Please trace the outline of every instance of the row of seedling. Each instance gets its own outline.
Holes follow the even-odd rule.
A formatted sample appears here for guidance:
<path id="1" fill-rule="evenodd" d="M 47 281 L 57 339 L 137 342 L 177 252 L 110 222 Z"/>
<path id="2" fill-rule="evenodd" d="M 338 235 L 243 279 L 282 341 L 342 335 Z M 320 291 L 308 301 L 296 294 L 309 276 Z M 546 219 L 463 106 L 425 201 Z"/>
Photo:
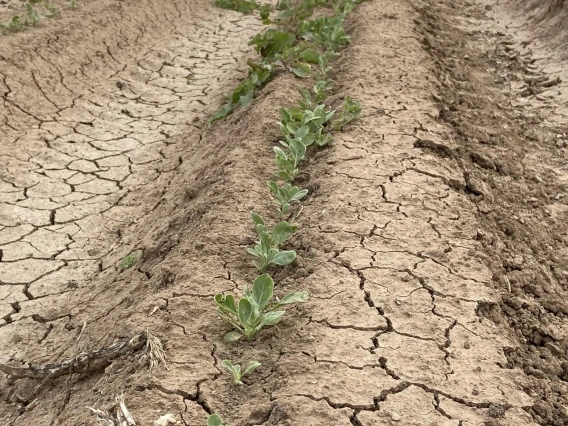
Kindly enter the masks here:
<path id="1" fill-rule="evenodd" d="M 309 76 L 314 71 L 325 75 L 329 62 L 335 58 L 337 49 L 348 43 L 349 38 L 342 26 L 345 18 L 361 0 L 303 0 L 293 7 L 287 2 L 281 2 L 273 11 L 267 6 L 261 6 L 247 0 L 216 0 L 216 4 L 223 4 L 225 8 L 236 10 L 244 9 L 258 10 L 263 23 L 274 26 L 256 35 L 249 43 L 260 55 L 258 62 L 248 61 L 248 75 L 226 99 L 226 104 L 210 118 L 209 123 L 211 124 L 229 115 L 236 109 L 251 103 L 257 90 L 265 85 L 279 72 L 288 71 L 301 78 Z M 334 16 L 323 16 L 309 20 L 318 6 L 333 9 Z"/>
<path id="2" fill-rule="evenodd" d="M 30 0 L 25 4 L 26 10 L 25 14 L 17 15 L 13 16 L 8 22 L 0 23 L 0 35 L 1 35 L 7 32 L 17 32 L 21 31 L 27 27 L 37 25 L 42 19 L 55 17 L 60 14 L 60 10 L 49 1 L 34 0 Z M 33 6 L 40 3 L 44 10 L 44 13 L 41 13 Z M 75 2 L 73 0 L 70 7 L 75 8 Z"/>
<path id="3" fill-rule="evenodd" d="M 225 336 L 226 341 L 233 342 L 243 338 L 250 340 L 264 327 L 278 324 L 285 312 L 282 308 L 293 303 L 303 302 L 308 299 L 308 292 L 304 291 L 292 293 L 280 298 L 274 297 L 274 281 L 266 271 L 273 267 L 290 265 L 297 257 L 296 251 L 281 249 L 297 229 L 294 221 L 301 210 L 294 216 L 292 206 L 308 196 L 308 190 L 299 188 L 296 184 L 301 173 L 300 168 L 310 150 L 330 144 L 333 133 L 360 115 L 361 109 L 359 102 L 348 97 L 344 99 L 343 108 L 338 111 L 328 109 L 324 103 L 332 87 L 330 62 L 339 56 L 337 49 L 349 40 L 342 27 L 345 17 L 360 0 L 338 0 L 331 4 L 335 12 L 334 17 L 324 16 L 309 20 L 316 6 L 322 6 L 321 1 L 305 0 L 297 6 L 283 9 L 276 19 L 279 29 L 270 29 L 252 40 L 262 57 L 261 63 L 249 63 L 252 70 L 246 84 L 251 84 L 250 77 L 258 71 L 264 70 L 271 73 L 275 66 L 289 70 L 300 78 L 312 73 L 316 79 L 311 91 L 298 87 L 300 95 L 296 106 L 279 108 L 281 120 L 277 123 L 282 135 L 279 145 L 274 147 L 276 169 L 273 173 L 273 179 L 267 183 L 272 201 L 276 205 L 279 221 L 271 228 L 258 213 L 251 212 L 251 217 L 257 236 L 255 246 L 247 248 L 247 252 L 254 258 L 252 263 L 261 274 L 254 280 L 251 290 L 245 286 L 241 299 L 231 295 L 216 294 L 215 299 L 216 307 L 221 316 L 234 329 Z M 234 385 L 242 385 L 242 376 L 254 372 L 261 364 L 253 360 L 244 370 L 227 359 L 221 364 L 232 373 Z M 233 93 L 233 98 L 223 109 L 212 117 L 211 122 L 219 119 L 235 105 L 231 101 L 240 102 L 240 94 Z M 214 414 L 208 418 L 207 426 L 222 426 L 223 422 L 218 415 Z M 285 21 L 287 29 L 294 25 L 295 31 L 281 31 Z M 247 102 L 252 102 L 254 90 L 248 94 Z M 263 20 L 275 23 L 264 12 Z"/>

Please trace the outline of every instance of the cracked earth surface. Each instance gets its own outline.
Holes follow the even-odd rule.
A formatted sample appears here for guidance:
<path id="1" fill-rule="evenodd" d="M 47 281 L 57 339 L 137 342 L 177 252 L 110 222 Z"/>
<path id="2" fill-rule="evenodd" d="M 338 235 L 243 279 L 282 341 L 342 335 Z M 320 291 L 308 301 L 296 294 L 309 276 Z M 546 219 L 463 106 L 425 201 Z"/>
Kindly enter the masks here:
<path id="1" fill-rule="evenodd" d="M 374 0 L 361 4 L 346 22 L 352 41 L 335 64 L 335 93 L 328 103 L 337 108 L 346 94 L 362 101 L 363 113 L 357 121 L 335 136 L 331 147 L 312 154 L 303 186 L 311 189 L 289 247 L 299 251 L 294 266 L 273 271 L 278 295 L 306 289 L 311 300 L 289 310 L 280 326 L 262 331 L 254 342 L 224 343 L 223 336 L 228 330 L 213 308 L 213 294 L 239 291 L 256 276 L 244 247 L 251 245 L 250 209 L 276 221 L 265 184 L 270 177 L 277 107 L 294 102 L 298 80 L 282 74 L 264 88 L 252 105 L 209 130 L 202 124 L 219 104 L 219 96 L 235 85 L 251 52 L 245 43 L 262 27 L 256 18 L 212 8 L 206 1 L 89 3 L 76 14 L 4 39 L 1 59 L 0 232 L 0 361 L 13 365 L 45 364 L 97 349 L 148 328 L 162 341 L 171 366 L 150 371 L 131 353 L 90 374 L 61 377 L 40 386 L 33 380 L 0 378 L 0 423 L 14 425 L 95 425 L 85 405 L 108 410 L 119 392 L 125 391 L 128 408 L 140 425 L 150 424 L 163 414 L 173 413 L 180 424 L 199 425 L 214 411 L 232 425 L 568 425 L 566 394 L 566 289 L 568 270 L 566 215 L 567 76 L 560 38 L 542 31 L 566 10 L 539 11 L 540 33 L 515 2 L 478 1 L 456 6 L 451 2 Z M 219 364 L 223 358 L 242 363 L 257 359 L 264 365 L 236 390 Z M 120 260 L 131 251 L 142 255 L 131 269 L 122 270 Z"/>

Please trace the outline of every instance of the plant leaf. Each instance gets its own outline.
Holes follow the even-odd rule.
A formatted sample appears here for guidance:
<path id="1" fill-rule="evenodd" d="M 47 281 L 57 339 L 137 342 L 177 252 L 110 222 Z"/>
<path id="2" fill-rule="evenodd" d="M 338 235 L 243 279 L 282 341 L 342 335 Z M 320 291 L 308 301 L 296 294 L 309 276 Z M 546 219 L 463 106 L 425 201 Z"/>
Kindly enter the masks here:
<path id="1" fill-rule="evenodd" d="M 264 225 L 264 221 L 261 216 L 256 213 L 252 211 L 250 213 L 254 223 L 256 224 L 254 225 L 260 225 L 258 224 Z"/>
<path id="2" fill-rule="evenodd" d="M 233 342 L 239 340 L 239 339 L 244 336 L 239 332 L 237 331 L 233 331 L 231 332 L 226 334 L 224 338 L 226 342 Z"/>
<path id="3" fill-rule="evenodd" d="M 241 322 L 242 327 L 246 329 L 246 325 L 248 324 L 250 319 L 252 315 L 252 308 L 250 303 L 246 298 L 242 298 L 239 302 L 238 309 L 238 317 L 240 324 Z"/>
<path id="4" fill-rule="evenodd" d="M 267 274 L 263 274 L 258 277 L 254 280 L 253 287 L 253 295 L 254 299 L 258 306 L 260 313 L 264 308 L 273 295 L 274 283 L 272 278 Z"/>
<path id="5" fill-rule="evenodd" d="M 286 221 L 282 221 L 275 225 L 273 231 L 272 236 L 274 247 L 277 247 L 289 239 L 294 231 L 292 226 Z"/>
<path id="6" fill-rule="evenodd" d="M 261 328 L 264 326 L 270 326 L 278 324 L 280 322 L 282 315 L 284 315 L 285 311 L 274 311 L 264 314 L 260 325 L 259 328 Z"/>
<path id="7" fill-rule="evenodd" d="M 309 297 L 308 292 L 304 291 L 300 292 L 298 292 L 289 294 L 285 296 L 277 302 L 275 304 L 276 307 L 283 305 L 301 302 L 305 302 L 308 298 Z"/>
<path id="8" fill-rule="evenodd" d="M 253 372 L 262 365 L 260 363 L 256 361 L 251 361 L 245 370 L 242 375 L 244 376 L 245 375 Z"/>
<path id="9" fill-rule="evenodd" d="M 209 416 L 207 420 L 207 426 L 224 426 L 223 423 L 222 419 L 216 414 L 213 414 Z"/>
<path id="10" fill-rule="evenodd" d="M 280 266 L 284 266 L 288 265 L 293 262 L 296 258 L 296 252 L 294 251 L 280 251 L 274 258 L 271 263 L 273 263 Z"/>

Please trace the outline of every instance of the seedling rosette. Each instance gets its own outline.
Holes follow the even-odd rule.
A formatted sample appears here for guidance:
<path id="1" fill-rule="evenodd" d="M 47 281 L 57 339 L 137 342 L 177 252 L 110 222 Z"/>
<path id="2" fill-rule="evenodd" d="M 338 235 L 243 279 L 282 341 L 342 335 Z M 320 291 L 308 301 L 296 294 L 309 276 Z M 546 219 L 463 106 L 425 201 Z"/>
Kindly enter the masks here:
<path id="1" fill-rule="evenodd" d="M 264 272 L 271 264 L 282 266 L 288 265 L 294 261 L 296 257 L 296 252 L 292 250 L 279 250 L 279 246 L 289 239 L 296 230 L 297 226 L 291 224 L 286 221 L 282 221 L 275 225 L 271 233 L 265 225 L 263 218 L 251 211 L 251 215 L 254 222 L 256 231 L 259 238 L 254 247 L 247 249 L 248 253 L 256 257 L 259 260 L 251 262 L 260 272 Z"/>
<path id="2" fill-rule="evenodd" d="M 251 361 L 243 372 L 239 364 L 234 365 L 230 360 L 222 360 L 221 365 L 231 372 L 233 376 L 233 381 L 235 385 L 239 386 L 243 386 L 242 377 L 251 373 L 261 366 L 261 363 L 255 361 Z"/>
<path id="3" fill-rule="evenodd" d="M 274 283 L 271 277 L 267 274 L 263 274 L 255 279 L 251 292 L 245 285 L 244 292 L 244 297 L 239 300 L 235 300 L 234 296 L 218 294 L 214 298 L 216 306 L 223 319 L 233 326 L 235 330 L 225 335 L 225 340 L 231 342 L 236 341 L 244 336 L 248 340 L 253 339 L 257 332 L 266 326 L 272 326 L 278 324 L 286 311 L 276 309 L 286 305 L 301 302 L 305 302 L 308 298 L 308 293 L 305 291 L 288 294 L 281 299 L 272 300 L 273 296 Z"/>

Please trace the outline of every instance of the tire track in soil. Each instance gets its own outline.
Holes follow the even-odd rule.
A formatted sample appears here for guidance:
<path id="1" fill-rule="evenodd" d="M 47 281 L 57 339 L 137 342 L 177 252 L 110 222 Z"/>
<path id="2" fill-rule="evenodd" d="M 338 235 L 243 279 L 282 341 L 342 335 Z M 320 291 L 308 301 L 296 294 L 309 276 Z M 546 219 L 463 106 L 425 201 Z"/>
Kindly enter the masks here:
<path id="1" fill-rule="evenodd" d="M 131 227 L 125 246 L 144 250 L 137 267 L 123 272 L 107 266 L 79 292 L 64 293 L 40 307 L 32 318 L 18 318 L 0 329 L 11 336 L 13 360 L 51 361 L 101 346 L 149 327 L 163 342 L 172 367 L 151 372 L 137 363 L 137 354 L 115 360 L 102 372 L 82 377 L 59 378 L 32 395 L 36 382 L 0 380 L 0 409 L 13 424 L 94 424 L 84 407 L 111 408 L 116 394 L 125 390 L 128 407 L 138 421 L 147 424 L 170 412 L 185 424 L 204 424 L 208 412 L 217 412 L 232 425 L 296 424 L 315 425 L 441 424 L 454 425 L 478 424 L 525 425 L 535 424 L 525 410 L 534 402 L 521 388 L 527 381 L 520 369 L 508 368 L 504 349 L 517 347 L 512 332 L 477 314 L 482 307 L 498 305 L 500 293 L 492 287 L 492 272 L 480 241 L 474 205 L 466 193 L 454 189 L 468 186 L 458 162 L 417 147 L 430 140 L 429 145 L 457 149 L 450 136 L 454 130 L 437 119 L 439 110 L 435 101 L 437 65 L 421 44 L 420 13 L 404 1 L 378 0 L 362 4 L 348 19 L 352 41 L 336 64 L 337 97 L 330 102 L 337 107 L 344 93 L 361 100 L 364 114 L 347 131 L 337 134 L 331 148 L 316 153 L 308 166 L 310 195 L 298 220 L 300 230 L 290 243 L 300 254 L 295 267 L 276 271 L 277 295 L 306 288 L 312 297 L 305 305 L 290 309 L 280 327 L 264 330 L 254 342 L 224 343 L 223 336 L 227 330 L 212 307 L 212 295 L 220 291 L 239 291 L 256 276 L 244 249 L 250 242 L 249 209 L 276 220 L 265 186 L 273 156 L 270 141 L 278 140 L 276 107 L 295 100 L 297 80 L 282 74 L 265 88 L 250 109 L 238 112 L 210 131 L 202 131 L 200 140 L 187 143 L 160 203 Z M 219 368 L 221 359 L 244 363 L 257 358 L 264 366 L 243 388 L 235 390 Z M 108 265 L 114 265 L 126 251 L 107 254 Z M 139 191 L 141 203 L 149 200 L 147 188 Z"/>
<path id="2" fill-rule="evenodd" d="M 516 332 L 519 346 L 505 349 L 508 368 L 522 368 L 529 378 L 525 385 L 527 393 L 536 398 L 536 403 L 529 411 L 538 423 L 544 425 L 568 425 L 566 376 L 567 330 L 568 224 L 566 150 L 568 138 L 567 85 L 565 38 L 567 34 L 559 23 L 566 18 L 566 11 L 559 2 L 539 2 L 525 3 L 485 1 L 457 8 L 445 2 L 422 10 L 424 42 L 438 64 L 442 109 L 439 117 L 456 129 L 459 148 L 453 153 L 462 160 L 462 168 L 470 179 L 467 190 L 479 211 L 478 216 L 486 231 L 477 235 L 490 258 L 493 274 L 492 287 L 502 290 L 501 304 L 481 306 L 480 313 L 498 323 L 508 324 Z"/>

